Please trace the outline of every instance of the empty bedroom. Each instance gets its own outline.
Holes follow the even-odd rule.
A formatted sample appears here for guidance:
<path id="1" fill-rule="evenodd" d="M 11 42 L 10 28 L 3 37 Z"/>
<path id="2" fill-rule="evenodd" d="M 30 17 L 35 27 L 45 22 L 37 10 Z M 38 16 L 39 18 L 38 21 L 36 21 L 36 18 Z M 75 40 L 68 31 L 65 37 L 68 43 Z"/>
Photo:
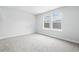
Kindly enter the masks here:
<path id="1" fill-rule="evenodd" d="M 0 52 L 79 52 L 79 6 L 0 6 Z"/>

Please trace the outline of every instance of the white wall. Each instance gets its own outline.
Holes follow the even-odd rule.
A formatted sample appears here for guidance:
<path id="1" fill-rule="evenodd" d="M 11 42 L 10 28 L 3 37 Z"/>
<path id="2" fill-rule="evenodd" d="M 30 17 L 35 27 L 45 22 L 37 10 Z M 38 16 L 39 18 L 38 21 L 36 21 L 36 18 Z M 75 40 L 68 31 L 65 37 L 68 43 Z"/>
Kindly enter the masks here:
<path id="1" fill-rule="evenodd" d="M 73 7 L 62 7 L 57 9 L 59 10 L 63 13 L 64 19 L 62 25 L 62 32 L 55 31 L 43 30 L 42 27 L 42 16 L 45 14 L 46 14 L 48 13 L 44 13 L 39 15 L 37 15 L 37 32 L 43 34 L 48 35 L 54 37 L 60 38 L 66 40 L 74 42 L 79 43 L 79 7 L 75 6 L 76 7 L 71 6 Z M 48 12 L 49 13 L 52 13 L 50 12 L 52 11 Z"/>
<path id="2" fill-rule="evenodd" d="M 0 7 L 0 39 L 10 37 L 21 35 L 32 33 L 36 32 L 34 31 L 35 27 L 34 29 L 35 23 L 35 16 L 31 14 L 25 12 L 18 9 L 14 9 L 5 7 Z"/>

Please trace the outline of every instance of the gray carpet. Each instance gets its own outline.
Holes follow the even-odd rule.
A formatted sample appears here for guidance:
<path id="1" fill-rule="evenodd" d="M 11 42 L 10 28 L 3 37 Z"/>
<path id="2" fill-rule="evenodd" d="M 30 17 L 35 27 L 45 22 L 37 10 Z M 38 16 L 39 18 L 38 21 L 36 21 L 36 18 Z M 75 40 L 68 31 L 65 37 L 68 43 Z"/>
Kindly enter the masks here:
<path id="1" fill-rule="evenodd" d="M 0 40 L 0 51 L 3 52 L 74 52 L 77 51 L 75 52 L 79 51 L 79 45 L 74 43 L 71 43 L 66 41 L 53 38 L 52 38 L 38 34 L 29 34 L 31 35 L 18 36 L 18 37 L 3 39 L 4 40 Z"/>

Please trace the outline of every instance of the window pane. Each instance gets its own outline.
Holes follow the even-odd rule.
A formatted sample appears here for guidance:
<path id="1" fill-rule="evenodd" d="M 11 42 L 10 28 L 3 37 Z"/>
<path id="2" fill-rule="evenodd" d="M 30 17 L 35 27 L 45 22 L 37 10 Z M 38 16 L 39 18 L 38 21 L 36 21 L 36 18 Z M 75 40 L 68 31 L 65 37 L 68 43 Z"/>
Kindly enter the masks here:
<path id="1" fill-rule="evenodd" d="M 63 20 L 62 12 L 61 12 L 58 10 L 54 10 L 53 13 L 53 19 L 52 24 L 52 28 L 58 30 L 56 29 L 61 30 L 62 28 L 61 29 L 62 18 Z"/>
<path id="2" fill-rule="evenodd" d="M 57 21 L 53 21 L 53 29 L 61 29 L 61 20 L 55 20 Z"/>
<path id="3" fill-rule="evenodd" d="M 43 25 L 44 23 L 44 28 L 49 28 L 50 30 L 50 21 L 51 19 L 50 18 L 52 17 L 48 16 L 44 16 L 44 21 Z"/>
<path id="4" fill-rule="evenodd" d="M 44 27 L 46 28 L 50 28 L 50 24 L 48 23 L 44 23 Z"/>
<path id="5" fill-rule="evenodd" d="M 61 29 L 61 23 L 54 23 L 53 21 L 53 28 L 56 29 Z"/>

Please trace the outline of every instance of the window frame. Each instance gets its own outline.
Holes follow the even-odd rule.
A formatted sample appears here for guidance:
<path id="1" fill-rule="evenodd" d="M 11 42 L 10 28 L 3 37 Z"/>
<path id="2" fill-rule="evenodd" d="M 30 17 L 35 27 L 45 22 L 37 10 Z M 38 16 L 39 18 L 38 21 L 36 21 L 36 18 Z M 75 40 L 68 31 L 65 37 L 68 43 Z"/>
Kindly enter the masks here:
<path id="1" fill-rule="evenodd" d="M 43 29 L 46 30 L 58 31 L 62 31 L 62 25 L 63 15 L 62 15 L 60 20 L 61 24 L 61 29 L 57 29 L 53 28 L 53 23 L 55 20 L 53 15 L 52 14 L 55 12 L 53 11 L 52 10 L 53 13 L 48 13 L 50 14 L 43 15 Z M 44 24 L 45 18 L 46 16 L 50 16 L 50 23 L 49 21 L 50 25 L 49 26 L 51 27 L 47 28 L 44 28 Z M 63 13 L 62 12 L 58 10 L 59 13 Z M 59 19 L 58 18 L 58 20 L 59 20 Z"/>
<path id="2" fill-rule="evenodd" d="M 46 28 L 44 27 L 44 24 L 45 22 L 44 22 L 45 21 L 45 17 L 50 15 L 45 15 L 43 16 L 43 28 L 44 30 L 51 30 L 50 28 L 52 27 Z M 49 26 L 52 24 L 49 24 Z M 51 19 L 50 19 L 51 20 Z M 50 22 L 49 23 L 50 23 Z"/>

